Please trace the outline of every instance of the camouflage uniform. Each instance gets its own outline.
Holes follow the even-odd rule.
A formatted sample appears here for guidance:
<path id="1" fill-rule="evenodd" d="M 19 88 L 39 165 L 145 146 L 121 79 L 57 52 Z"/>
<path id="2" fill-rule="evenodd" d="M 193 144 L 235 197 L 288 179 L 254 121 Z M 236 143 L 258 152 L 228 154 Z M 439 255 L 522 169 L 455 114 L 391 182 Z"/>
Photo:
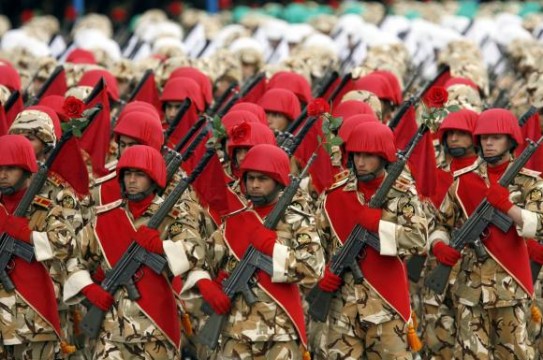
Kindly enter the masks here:
<path id="1" fill-rule="evenodd" d="M 399 315 L 365 280 L 360 284 L 355 284 L 352 274 L 348 272 L 343 276 L 344 284 L 334 296 L 331 305 L 326 332 L 322 335 L 323 347 L 318 350 L 324 352 L 327 359 L 359 359 L 364 356 L 370 359 L 411 359 L 406 336 L 407 324 Z M 396 230 L 396 240 L 399 257 L 422 252 L 426 243 L 427 223 L 425 215 L 413 185 L 404 177 L 400 177 L 388 194 L 383 210 L 382 220 L 394 223 L 401 230 Z M 317 228 L 329 259 L 342 245 L 334 231 L 324 209 L 326 194 L 321 198 L 317 221 Z M 342 191 L 356 191 L 361 205 L 366 203 L 363 194 L 357 191 L 357 179 L 352 175 L 335 184 L 331 189 L 342 187 Z"/>
<path id="2" fill-rule="evenodd" d="M 27 215 L 30 227 L 33 231 L 33 240 L 37 260 L 43 263 L 50 273 L 53 283 L 54 291 L 57 299 L 61 299 L 62 285 L 66 276 L 81 269 L 82 265 L 76 256 L 78 250 L 74 227 L 81 226 L 81 218 L 78 201 L 71 189 L 61 187 L 50 177 L 46 184 L 36 197 Z M 0 329 L 3 341 L 2 356 L 8 356 L 12 355 L 17 358 L 37 359 L 35 358 L 52 359 L 59 350 L 59 340 L 53 328 L 16 292 L 7 292 L 1 287 L 0 292 L 0 297 L 2 325 Z M 66 313 L 61 311 L 67 307 L 59 300 L 59 307 L 61 323 L 61 335 L 69 337 L 70 331 L 66 318 Z"/>
<path id="3" fill-rule="evenodd" d="M 533 358 L 533 351 L 527 332 L 526 325 L 529 317 L 527 308 L 530 296 L 513 277 L 492 257 L 482 261 L 478 259 L 471 247 L 467 247 L 464 251 L 456 281 L 451 290 L 456 310 L 457 332 L 458 339 L 455 345 L 454 357 L 459 358 L 487 359 L 495 357 L 502 358 L 529 359 Z M 535 172 L 523 169 L 509 186 L 510 198 L 513 203 L 522 208 L 524 225 L 523 229 L 516 228 L 519 235 L 525 237 L 540 237 L 543 233 L 541 192 L 543 191 L 543 183 Z M 467 217 L 456 197 L 459 179 L 464 173 L 474 172 L 488 183 L 487 166 L 484 162 L 477 167 L 477 163 L 456 173 L 456 177 L 441 206 L 436 230 L 430 235 L 430 240 L 441 239 L 448 243 L 450 231 L 464 222 Z M 527 210 L 534 215 L 531 219 L 526 218 Z"/>
<path id="4" fill-rule="evenodd" d="M 178 351 L 148 316 L 144 314 L 138 305 L 129 299 L 126 291 L 123 287 L 116 292 L 114 305 L 106 314 L 99 337 L 94 350 L 93 359 L 100 359 L 118 358 L 119 359 L 132 358 L 138 353 L 141 358 L 164 359 L 170 359 L 179 357 Z M 170 267 L 183 267 L 182 271 L 186 274 L 187 267 L 195 271 L 204 263 L 204 248 L 200 236 L 197 222 L 191 213 L 191 204 L 187 201 L 176 205 L 160 226 L 161 238 L 177 242 L 182 242 L 184 252 L 181 258 L 177 257 L 177 264 L 169 263 Z M 82 255 L 89 269 L 99 266 L 105 271 L 110 268 L 104 258 L 101 247 L 96 237 L 91 237 L 82 247 Z M 120 200 L 114 203 L 105 205 L 96 209 L 98 218 L 101 212 L 110 210 L 115 207 L 121 206 L 133 223 L 136 229 L 142 225 L 146 224 L 154 213 L 158 210 L 163 200 L 157 196 L 151 204 L 139 218 L 134 220 L 125 203 Z M 84 275 L 80 272 L 68 280 L 67 285 L 70 289 L 64 293 L 65 299 L 70 302 L 75 300 L 76 291 L 89 282 L 88 274 Z"/>
<path id="5" fill-rule="evenodd" d="M 232 308 L 226 324 L 222 331 L 222 337 L 218 357 L 222 359 L 301 359 L 303 352 L 297 331 L 286 312 L 263 290 L 256 285 L 252 289 L 258 301 L 252 305 L 248 305 L 242 295 L 232 301 Z M 304 198 L 295 197 L 283 216 L 276 229 L 278 243 L 288 248 L 287 262 L 284 269 L 284 278 L 279 282 L 296 283 L 303 287 L 309 288 L 314 285 L 322 272 L 324 262 L 324 258 L 320 242 L 314 228 L 314 217 L 307 211 L 308 205 Z M 210 254 L 208 258 L 213 265 L 214 274 L 221 270 L 231 273 L 238 263 L 226 244 L 222 234 L 222 226 L 208 241 L 208 247 Z M 250 207 L 239 212 L 247 211 Z"/>

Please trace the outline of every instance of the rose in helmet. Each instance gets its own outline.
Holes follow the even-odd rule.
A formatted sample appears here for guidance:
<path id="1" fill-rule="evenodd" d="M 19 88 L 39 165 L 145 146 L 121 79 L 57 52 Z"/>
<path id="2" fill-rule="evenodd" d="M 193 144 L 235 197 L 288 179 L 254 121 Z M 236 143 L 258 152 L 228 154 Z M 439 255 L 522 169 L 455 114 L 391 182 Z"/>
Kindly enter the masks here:
<path id="1" fill-rule="evenodd" d="M 275 145 L 267 144 L 260 144 L 252 147 L 247 153 L 241 165 L 241 174 L 243 181 L 247 198 L 257 207 L 269 205 L 276 201 L 281 190 L 290 183 L 290 163 L 288 155 L 281 149 Z"/>
<path id="2" fill-rule="evenodd" d="M 4 195 L 11 195 L 25 187 L 31 174 L 37 172 L 37 163 L 33 147 L 29 140 L 20 135 L 5 135 L 0 137 L 0 192 Z"/>
<path id="3" fill-rule="evenodd" d="M 384 172 L 386 164 L 396 160 L 396 148 L 394 144 L 394 135 L 388 126 L 377 122 L 363 122 L 355 128 L 351 133 L 346 144 L 346 148 L 351 166 L 359 181 L 363 182 L 367 182 L 381 176 Z"/>
<path id="4" fill-rule="evenodd" d="M 160 152 L 150 146 L 140 145 L 135 145 L 128 148 L 121 156 L 117 165 L 117 175 L 121 184 L 122 196 L 130 201 L 138 202 L 150 197 L 160 189 L 165 187 L 166 183 L 166 165 Z"/>

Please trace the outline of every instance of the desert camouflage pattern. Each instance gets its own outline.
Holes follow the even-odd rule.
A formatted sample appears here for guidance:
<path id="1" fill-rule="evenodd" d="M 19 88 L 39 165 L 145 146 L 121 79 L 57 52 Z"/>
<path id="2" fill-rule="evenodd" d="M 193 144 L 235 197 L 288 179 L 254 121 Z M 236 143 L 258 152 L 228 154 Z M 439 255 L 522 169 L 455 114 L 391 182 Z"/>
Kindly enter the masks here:
<path id="1" fill-rule="evenodd" d="M 108 339 L 101 338 L 97 343 L 94 351 L 93 360 L 100 360 L 112 359 L 117 360 L 132 359 L 151 360 L 162 360 L 179 359 L 179 354 L 171 343 L 159 340 L 155 341 L 151 340 L 146 342 L 136 342 L 132 343 L 122 342 L 115 342 Z"/>
<path id="2" fill-rule="evenodd" d="M 263 342 L 254 342 L 243 340 L 227 339 L 220 344 L 220 359 L 253 360 L 265 360 L 269 359 L 288 360 L 302 360 L 303 349 L 297 341 L 287 341 L 275 342 L 271 341 Z"/>
<path id="3" fill-rule="evenodd" d="M 24 110 L 18 114 L 16 118 L 10 127 L 9 132 L 11 134 L 33 135 L 38 138 L 46 144 L 54 146 L 57 141 L 54 128 L 53 123 L 49 116 L 44 112 L 37 110 Z"/>
<path id="4" fill-rule="evenodd" d="M 171 346 L 164 335 L 157 327 L 152 320 L 141 311 L 137 304 L 129 299 L 125 288 L 120 288 L 115 295 L 115 302 L 113 306 L 107 313 L 101 329 L 100 340 L 106 344 L 96 344 L 97 349 L 94 356 L 98 358 L 108 358 L 107 352 L 110 347 L 121 349 L 129 349 L 148 348 L 143 343 L 155 344 L 153 348 L 159 348 L 168 349 L 165 354 L 169 354 Z M 199 226 L 197 221 L 191 214 L 191 204 L 186 201 L 177 204 L 164 221 L 159 228 L 162 239 L 183 242 L 187 257 L 193 270 L 203 266 L 205 253 L 203 244 L 199 234 Z M 105 260 L 99 244 L 95 236 L 87 239 L 87 242 L 82 244 L 82 253 L 89 269 L 94 269 L 100 266 L 106 271 L 110 269 Z M 125 203 L 121 205 L 133 222 L 136 228 L 147 223 L 151 217 L 159 208 L 163 200 L 157 196 L 139 219 L 134 220 Z M 149 353 L 139 353 L 146 358 L 151 358 L 154 350 Z M 126 350 L 112 350 L 122 353 Z"/>
<path id="5" fill-rule="evenodd" d="M 469 86 L 465 85 L 458 84 L 447 87 L 448 99 L 444 106 L 445 107 L 456 105 L 463 109 L 468 109 L 473 111 L 479 113 L 483 110 L 483 103 L 479 94 L 477 90 Z"/>
<path id="6" fill-rule="evenodd" d="M 400 317 L 392 307 L 365 281 L 360 284 L 355 284 L 352 274 L 348 272 L 343 276 L 344 284 L 333 298 L 328 319 L 328 338 L 326 342 L 329 353 L 336 354 L 331 358 L 344 359 L 350 358 L 349 352 L 344 352 L 345 346 L 337 340 L 344 336 L 358 343 L 357 347 L 363 349 L 366 345 L 367 335 L 359 330 L 364 328 L 370 332 L 380 329 L 400 320 Z M 427 221 L 422 205 L 417 196 L 414 186 L 405 176 L 401 176 L 394 187 L 388 192 L 381 219 L 403 225 L 397 233 L 398 256 L 402 257 L 423 252 L 426 243 L 427 231 Z M 342 244 L 333 231 L 329 220 L 324 209 L 324 201 L 328 195 L 324 194 L 321 199 L 317 216 L 317 229 L 326 253 L 327 259 L 331 258 Z M 335 184 L 342 187 L 341 191 L 357 191 L 357 180 L 352 173 L 349 177 Z M 406 342 L 406 333 L 402 331 L 389 340 L 395 340 L 386 344 L 387 348 L 407 347 Z M 358 197 L 362 204 L 368 203 L 362 193 L 357 192 Z M 385 353 L 378 353 L 385 357 Z M 399 328 L 404 329 L 404 324 Z"/>
<path id="7" fill-rule="evenodd" d="M 343 97 L 341 101 L 355 100 L 367 103 L 371 107 L 378 119 L 382 120 L 382 106 L 380 101 L 378 97 L 374 94 L 368 91 L 362 90 L 353 90 L 346 93 Z"/>
<path id="8" fill-rule="evenodd" d="M 260 287 L 256 286 L 252 288 L 257 301 L 253 306 L 248 305 L 242 296 L 237 297 L 232 303 L 230 315 L 222 333 L 223 345 L 217 358 L 229 358 L 236 349 L 250 349 L 245 344 L 250 341 L 256 352 L 252 355 L 256 358 L 263 356 L 270 358 L 289 358 L 288 353 L 300 348 L 300 343 L 296 329 L 285 311 L 265 292 Z M 321 275 L 324 265 L 324 257 L 320 242 L 315 230 L 313 216 L 307 211 L 308 205 L 304 197 L 295 196 L 276 229 L 279 243 L 290 247 L 285 276 L 288 282 L 297 283 L 302 287 L 311 288 Z M 212 265 L 213 270 L 212 277 L 220 270 L 231 273 L 238 263 L 236 259 L 230 252 L 224 241 L 221 227 L 207 242 L 209 256 L 208 259 Z M 292 359 L 297 359 L 301 352 Z"/>

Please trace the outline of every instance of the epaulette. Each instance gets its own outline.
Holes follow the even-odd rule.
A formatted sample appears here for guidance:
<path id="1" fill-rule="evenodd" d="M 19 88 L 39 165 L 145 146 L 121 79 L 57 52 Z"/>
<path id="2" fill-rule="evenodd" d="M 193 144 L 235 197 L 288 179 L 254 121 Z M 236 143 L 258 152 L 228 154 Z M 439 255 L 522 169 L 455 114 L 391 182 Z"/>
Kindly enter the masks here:
<path id="1" fill-rule="evenodd" d="M 53 205 L 53 201 L 47 198 L 40 196 L 35 196 L 33 200 L 32 204 L 42 208 L 48 209 Z"/>
<path id="2" fill-rule="evenodd" d="M 525 168 L 522 168 L 519 172 L 519 174 L 525 175 L 527 176 L 536 178 L 541 177 L 541 172 Z"/>
<path id="3" fill-rule="evenodd" d="M 394 189 L 401 192 L 406 192 L 412 189 L 414 184 L 413 183 L 411 179 L 405 175 L 401 174 L 396 180 L 393 186 Z"/>
<path id="4" fill-rule="evenodd" d="M 61 177 L 59 175 L 52 171 L 49 171 L 47 178 L 49 182 L 55 186 L 56 187 L 64 186 L 66 185 L 66 181 Z"/>
<path id="5" fill-rule="evenodd" d="M 478 168 L 480 164 L 478 161 L 477 161 L 472 164 L 468 166 L 461 169 L 457 170 L 453 172 L 453 178 L 455 178 L 459 176 L 472 171 Z"/>
<path id="6" fill-rule="evenodd" d="M 122 204 L 123 200 L 121 199 L 119 199 L 115 201 L 104 205 L 96 206 L 95 209 L 96 214 L 98 214 L 106 212 L 118 207 Z"/>
<path id="7" fill-rule="evenodd" d="M 94 185 L 96 186 L 101 184 L 107 181 L 112 179 L 116 176 L 116 172 L 114 171 L 106 175 L 95 180 Z"/>
<path id="8" fill-rule="evenodd" d="M 350 170 L 346 170 L 334 176 L 335 182 L 326 190 L 329 191 L 335 189 L 344 185 L 348 182 L 349 178 Z"/>

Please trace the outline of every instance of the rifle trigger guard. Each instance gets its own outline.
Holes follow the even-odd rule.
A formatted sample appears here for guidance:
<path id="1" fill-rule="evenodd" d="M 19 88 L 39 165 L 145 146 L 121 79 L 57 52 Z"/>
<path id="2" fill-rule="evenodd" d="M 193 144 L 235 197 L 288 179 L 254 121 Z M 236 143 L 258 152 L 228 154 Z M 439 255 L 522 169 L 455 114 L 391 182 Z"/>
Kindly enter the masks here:
<path id="1" fill-rule="evenodd" d="M 363 260 L 366 256 L 366 251 L 365 247 L 364 247 L 357 256 L 357 258 L 359 261 Z"/>
<path id="2" fill-rule="evenodd" d="M 11 258 L 6 266 L 6 272 L 10 273 L 11 272 L 12 272 L 15 267 L 15 262 L 13 258 Z"/>
<path id="3" fill-rule="evenodd" d="M 133 278 L 134 283 L 139 281 L 144 276 L 144 272 L 142 268 L 140 267 L 134 275 Z"/>

